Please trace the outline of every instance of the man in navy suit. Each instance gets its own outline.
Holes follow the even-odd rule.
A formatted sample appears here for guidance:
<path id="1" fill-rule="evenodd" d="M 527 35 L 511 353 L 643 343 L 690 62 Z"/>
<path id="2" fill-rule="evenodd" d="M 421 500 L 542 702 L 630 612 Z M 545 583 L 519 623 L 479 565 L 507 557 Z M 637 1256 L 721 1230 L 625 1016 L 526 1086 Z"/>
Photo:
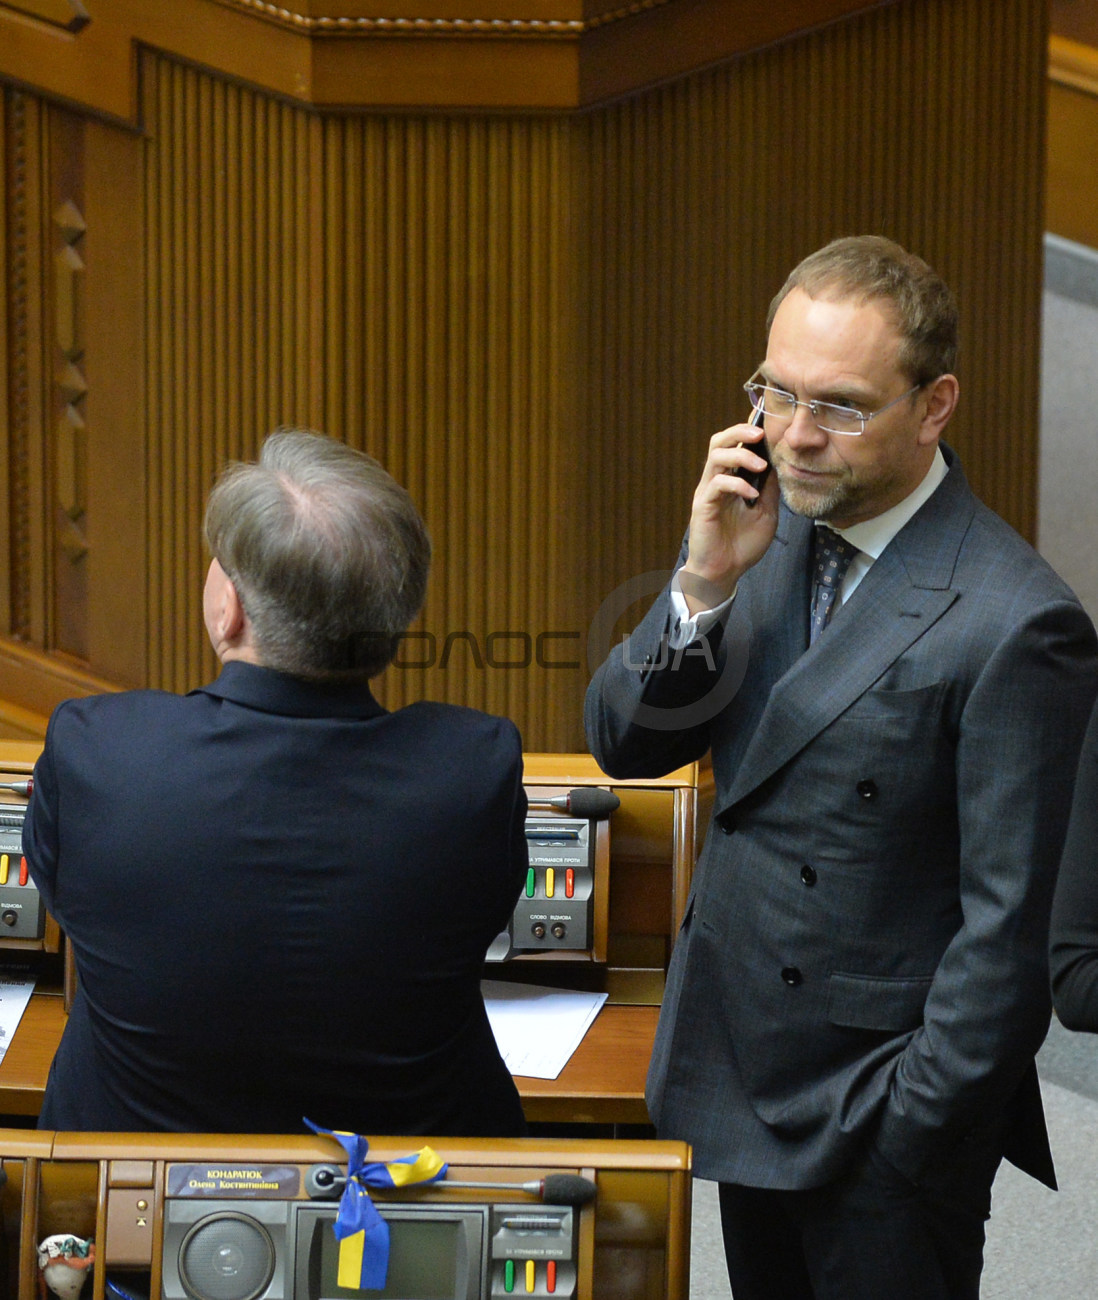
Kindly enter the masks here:
<path id="1" fill-rule="evenodd" d="M 258 464 L 230 466 L 211 493 L 205 517 L 211 560 L 203 600 L 206 627 L 223 669 L 214 683 L 184 696 L 142 690 L 66 702 L 52 717 L 25 823 L 24 849 L 32 875 L 72 945 L 80 984 L 50 1075 L 40 1125 L 60 1129 L 300 1132 L 304 1116 L 327 1128 L 385 1134 L 520 1135 L 525 1128 L 517 1091 L 494 1043 L 479 988 L 485 949 L 509 919 L 527 868 L 520 738 L 512 723 L 467 709 L 425 702 L 387 713 L 373 698 L 367 682 L 387 665 L 425 597 L 430 541 L 410 497 L 374 460 L 327 437 L 283 430 L 266 440 Z"/>
<path id="2" fill-rule="evenodd" d="M 695 1173 L 718 1181 L 729 1271 L 735 1300 L 975 1300 L 992 1179 L 1002 1155 L 1055 1186 L 1033 1059 L 1050 1020 L 1046 950 L 1050 903 L 1082 733 L 1098 684 L 1095 632 L 1072 593 L 1016 534 L 972 495 L 955 454 L 939 442 L 957 403 L 957 313 L 950 290 L 924 262 L 882 237 L 839 239 L 797 266 L 771 306 L 766 358 L 745 387 L 764 427 L 737 425 L 712 437 L 676 576 L 637 630 L 598 672 L 587 695 L 588 740 L 599 763 L 615 777 L 654 776 L 712 751 L 715 812 L 672 959 L 648 1085 L 649 1108 L 661 1134 L 693 1143 Z M 775 467 L 760 490 L 741 475 L 765 470 L 764 445 Z"/>

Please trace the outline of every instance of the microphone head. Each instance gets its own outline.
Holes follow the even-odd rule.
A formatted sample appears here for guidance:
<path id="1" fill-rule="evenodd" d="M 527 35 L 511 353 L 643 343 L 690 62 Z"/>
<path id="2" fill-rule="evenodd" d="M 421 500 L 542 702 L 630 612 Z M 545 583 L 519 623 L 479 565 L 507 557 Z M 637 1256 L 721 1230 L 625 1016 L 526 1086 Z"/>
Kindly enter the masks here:
<path id="1" fill-rule="evenodd" d="M 585 787 L 571 790 L 568 795 L 567 809 L 570 814 L 584 818 L 599 819 L 607 817 L 620 806 L 620 799 L 613 792 L 597 787 Z"/>
<path id="2" fill-rule="evenodd" d="M 544 1203 L 569 1206 L 580 1206 L 588 1203 L 595 1198 L 597 1191 L 596 1185 L 591 1181 L 581 1176 L 573 1174 L 549 1174 L 542 1181 L 541 1199 Z"/>

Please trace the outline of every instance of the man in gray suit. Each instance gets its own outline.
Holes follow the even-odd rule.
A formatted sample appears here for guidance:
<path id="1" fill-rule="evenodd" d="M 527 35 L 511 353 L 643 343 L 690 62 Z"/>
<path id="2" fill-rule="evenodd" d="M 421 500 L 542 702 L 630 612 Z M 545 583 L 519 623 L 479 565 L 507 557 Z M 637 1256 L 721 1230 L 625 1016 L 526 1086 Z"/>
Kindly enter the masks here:
<path id="1" fill-rule="evenodd" d="M 955 454 L 938 442 L 957 404 L 955 304 L 947 287 L 925 263 L 884 238 L 839 239 L 798 265 L 771 306 L 767 356 L 746 388 L 764 428 L 738 424 L 712 438 L 676 577 L 639 627 L 597 672 L 587 696 L 587 737 L 598 762 L 615 777 L 653 776 L 713 752 L 715 810 L 671 963 L 647 1094 L 659 1133 L 693 1143 L 697 1175 L 717 1182 L 734 1300 L 970 1300 L 978 1295 L 991 1183 L 1002 1155 L 1050 1186 L 1055 1183 L 1033 1060 L 1050 1019 L 1046 951 L 1049 908 L 1082 733 L 1098 684 L 1095 631 L 1071 592 L 1025 542 L 972 495 Z M 741 475 L 765 470 L 764 447 L 775 466 L 760 491 Z"/>

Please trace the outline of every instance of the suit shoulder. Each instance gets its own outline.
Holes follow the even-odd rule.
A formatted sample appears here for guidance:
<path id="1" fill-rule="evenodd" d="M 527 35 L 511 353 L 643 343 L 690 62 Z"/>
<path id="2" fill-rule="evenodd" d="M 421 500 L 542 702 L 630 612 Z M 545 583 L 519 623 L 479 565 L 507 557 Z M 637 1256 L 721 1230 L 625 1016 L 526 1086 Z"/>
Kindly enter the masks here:
<path id="1" fill-rule="evenodd" d="M 421 732 L 445 734 L 450 745 L 465 743 L 474 746 L 489 744 L 521 754 L 522 744 L 518 728 L 510 719 L 468 707 L 430 701 L 411 703 L 389 716 L 402 724 Z"/>
<path id="2" fill-rule="evenodd" d="M 193 731 L 194 705 L 190 698 L 164 691 L 136 690 L 85 696 L 64 701 L 55 708 L 47 729 L 41 761 L 59 771 L 88 773 L 149 763 L 152 749 L 166 737 L 177 739 Z"/>
<path id="3" fill-rule="evenodd" d="M 120 725 L 130 721 L 153 718 L 186 709 L 189 697 L 159 690 L 132 690 L 84 696 L 64 701 L 55 708 L 50 721 L 50 728 Z"/>
<path id="4" fill-rule="evenodd" d="M 1010 525 L 988 507 L 977 501 L 972 524 L 961 550 L 958 567 L 959 584 L 966 586 L 977 586 L 986 593 L 999 592 L 1006 601 L 1016 608 L 1063 604 L 1075 606 L 1083 613 L 1080 602 L 1072 589 L 1044 558 Z"/>

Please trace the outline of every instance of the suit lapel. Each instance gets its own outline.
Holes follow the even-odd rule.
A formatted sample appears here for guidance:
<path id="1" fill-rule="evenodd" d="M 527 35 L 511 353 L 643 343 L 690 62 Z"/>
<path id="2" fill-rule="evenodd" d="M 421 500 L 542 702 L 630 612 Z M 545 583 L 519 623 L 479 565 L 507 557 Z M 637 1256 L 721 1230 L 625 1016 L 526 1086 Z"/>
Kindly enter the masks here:
<path id="1" fill-rule="evenodd" d="M 750 616 L 753 625 L 759 628 L 765 640 L 766 689 L 771 689 L 803 656 L 808 648 L 808 630 L 811 589 L 809 557 L 813 528 L 812 521 L 794 515 L 782 508 L 774 541 L 766 558 L 770 562 L 765 571 L 760 572 Z"/>
<path id="2" fill-rule="evenodd" d="M 872 686 L 953 604 L 958 594 L 950 585 L 960 547 L 973 518 L 974 500 L 956 461 L 936 493 L 889 544 L 846 603 L 835 614 L 824 636 L 798 656 L 789 657 L 790 637 L 783 638 L 777 657 L 784 671 L 777 677 L 722 807 L 734 804 L 768 779 Z M 774 579 L 784 570 L 788 582 L 796 569 L 807 572 L 807 529 L 796 529 L 799 542 L 775 569 Z M 807 596 L 797 626 L 806 629 Z M 798 592 L 807 591 L 806 584 L 789 582 Z M 792 610 L 787 621 L 797 622 Z"/>

